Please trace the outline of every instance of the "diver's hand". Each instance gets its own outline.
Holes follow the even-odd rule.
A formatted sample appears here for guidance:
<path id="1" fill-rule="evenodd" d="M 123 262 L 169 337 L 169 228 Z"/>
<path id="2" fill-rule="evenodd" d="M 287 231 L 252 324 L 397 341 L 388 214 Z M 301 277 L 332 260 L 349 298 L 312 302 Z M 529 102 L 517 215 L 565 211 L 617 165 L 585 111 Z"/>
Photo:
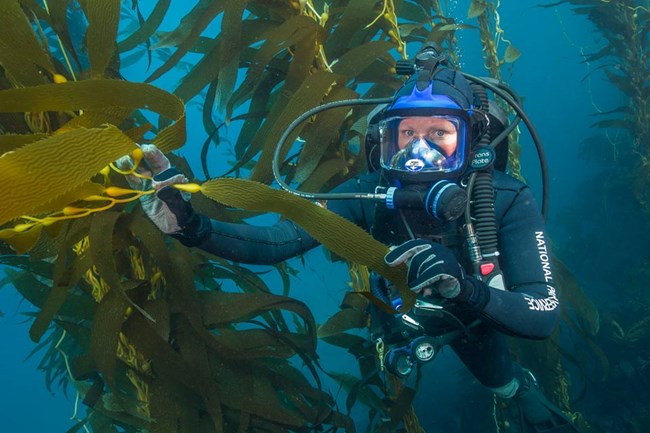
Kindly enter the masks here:
<path id="1" fill-rule="evenodd" d="M 164 234 L 179 234 L 183 229 L 191 224 L 195 214 L 189 203 L 189 194 L 181 192 L 172 185 L 182 183 L 188 183 L 188 179 L 174 167 L 170 163 L 169 159 L 154 145 L 140 145 L 143 155 L 143 159 L 136 168 L 136 173 L 153 179 L 151 180 L 132 174 L 126 176 L 131 188 L 144 191 L 152 188 L 156 190 L 155 194 L 144 195 L 140 199 L 144 212 L 149 218 Z M 116 165 L 122 170 L 130 170 L 135 163 L 130 156 L 124 156 L 116 161 Z"/>
<path id="2" fill-rule="evenodd" d="M 445 298 L 451 299 L 455 298 L 462 292 L 465 275 L 463 269 L 451 250 L 443 245 L 420 239 L 408 241 L 392 249 L 385 257 L 385 261 L 389 266 L 393 267 L 406 263 L 408 269 L 407 278 L 409 288 L 415 292 L 427 296 L 437 294 Z"/>

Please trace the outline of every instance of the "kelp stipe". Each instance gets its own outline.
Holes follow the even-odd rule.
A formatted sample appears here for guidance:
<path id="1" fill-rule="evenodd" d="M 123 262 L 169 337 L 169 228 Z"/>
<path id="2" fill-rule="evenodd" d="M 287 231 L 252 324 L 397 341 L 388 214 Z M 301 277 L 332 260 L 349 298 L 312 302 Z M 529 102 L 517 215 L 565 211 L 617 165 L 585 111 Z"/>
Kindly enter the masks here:
<path id="1" fill-rule="evenodd" d="M 480 0 L 472 0 L 468 14 L 470 18 L 476 18 L 479 25 L 480 39 L 483 47 L 485 59 L 485 67 L 489 72 L 489 76 L 500 81 L 504 80 L 502 71 L 504 66 L 509 66 L 511 74 L 513 65 L 521 54 L 511 42 L 504 37 L 505 33 L 501 27 L 501 20 L 498 9 L 499 2 Z M 518 127 L 508 135 L 509 144 L 508 149 L 508 172 L 518 178 L 522 178 L 519 157 L 521 150 L 519 140 L 520 132 Z M 509 116 L 514 114 L 511 108 L 497 97 L 497 102 L 502 110 Z M 501 43 L 507 44 L 505 50 L 501 47 Z"/>

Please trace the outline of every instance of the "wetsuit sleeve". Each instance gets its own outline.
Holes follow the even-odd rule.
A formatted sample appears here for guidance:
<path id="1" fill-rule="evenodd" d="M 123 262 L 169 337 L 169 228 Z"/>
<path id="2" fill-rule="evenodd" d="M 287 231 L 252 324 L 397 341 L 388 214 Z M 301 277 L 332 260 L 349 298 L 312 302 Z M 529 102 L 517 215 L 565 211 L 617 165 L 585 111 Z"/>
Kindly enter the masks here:
<path id="1" fill-rule="evenodd" d="M 559 313 L 559 306 L 550 265 L 550 253 L 544 230 L 544 222 L 529 188 L 524 187 L 512 192 L 513 198 L 502 217 L 498 233 L 499 261 L 507 286 L 505 291 L 491 287 L 473 277 L 467 278 L 467 283 L 472 286 L 466 293 L 472 293 L 467 300 L 469 306 L 498 329 L 508 334 L 527 338 L 540 339 L 548 337 L 554 329 Z"/>
<path id="2" fill-rule="evenodd" d="M 275 264 L 306 252 L 318 245 L 317 241 L 304 230 L 289 220 L 283 220 L 271 226 L 260 227 L 239 223 L 231 223 L 208 219 L 204 217 L 204 224 L 208 224 L 209 233 L 201 243 L 196 246 L 210 253 L 229 260 L 249 264 Z"/>
<path id="3" fill-rule="evenodd" d="M 240 223 L 231 223 L 208 219 L 202 215 L 196 214 L 183 232 L 173 235 L 186 245 L 200 248 L 210 253 L 228 260 L 249 264 L 275 264 L 304 253 L 318 245 L 317 241 L 302 228 L 287 219 L 270 226 L 256 226 Z M 360 200 L 340 200 L 331 202 L 328 206 L 329 210 L 359 225 L 363 224 L 363 213 Z M 359 183 L 355 178 L 338 187 L 334 192 L 341 192 L 358 191 Z"/>

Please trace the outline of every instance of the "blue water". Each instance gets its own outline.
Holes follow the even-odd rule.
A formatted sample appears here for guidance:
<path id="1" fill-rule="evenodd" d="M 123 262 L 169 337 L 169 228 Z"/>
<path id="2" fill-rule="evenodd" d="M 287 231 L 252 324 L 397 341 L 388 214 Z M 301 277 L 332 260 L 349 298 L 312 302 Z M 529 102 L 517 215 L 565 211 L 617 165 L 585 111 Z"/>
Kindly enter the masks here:
<path id="1" fill-rule="evenodd" d="M 591 114 L 597 110 L 608 110 L 621 105 L 622 98 L 606 81 L 602 74 L 595 74 L 583 80 L 594 66 L 583 63 L 583 54 L 598 51 L 603 41 L 590 24 L 564 7 L 542 9 L 534 7 L 535 2 L 507 1 L 500 8 L 501 22 L 505 35 L 523 54 L 514 66 L 511 77 L 505 77 L 516 91 L 525 97 L 524 107 L 535 124 L 545 146 L 550 168 L 551 201 L 548 225 L 551 236 L 570 238 L 566 212 L 583 193 L 581 182 L 597 172 L 597 166 L 588 164 L 580 156 L 583 140 L 599 133 L 589 128 L 594 119 Z M 34 347 L 28 336 L 28 328 L 21 313 L 32 311 L 26 302 L 22 302 L 11 286 L 0 289 L 0 310 L 5 314 L 0 319 L 0 337 L 4 347 L 0 358 L 1 432 L 64 432 L 75 423 L 69 419 L 74 410 L 74 394 L 65 397 L 60 389 L 53 389 L 53 395 L 46 390 L 44 377 L 37 369 L 39 355 L 28 361 L 24 360 Z M 313 310 L 318 322 L 324 321 L 337 307 L 347 287 L 347 269 L 341 265 L 329 263 L 319 249 L 306 255 L 304 268 L 299 260 L 292 260 L 290 264 L 301 271 L 294 282 L 292 295 L 304 300 Z M 429 368 L 431 376 L 442 378 L 427 395 L 428 402 L 418 403 L 429 407 L 431 402 L 448 402 L 451 409 L 455 404 L 467 403 L 467 397 L 451 391 L 457 379 L 454 375 L 460 368 L 453 356 L 445 355 Z M 188 105 L 188 144 L 178 152 L 190 160 L 199 173 L 198 148 L 205 138 L 197 105 Z M 485 75 L 475 43 L 477 38 L 476 31 L 466 30 L 460 34 L 463 69 L 476 75 Z M 524 142 L 522 161 L 525 176 L 539 198 L 541 194 L 538 163 L 530 140 Z M 593 270 L 581 265 L 581 256 L 572 251 L 561 258 L 574 268 L 580 281 L 595 282 Z M 164 25 L 167 30 L 173 29 L 189 6 L 177 0 Z M 324 367 L 343 371 L 352 367 L 338 363 L 330 348 L 322 344 Z M 439 425 L 451 431 L 458 420 L 444 410 L 445 404 L 436 404 L 439 411 Z M 143 80 L 146 76 L 140 66 L 122 71 L 127 78 L 134 81 Z M 169 90 L 173 89 L 174 81 L 173 77 L 153 83 Z M 457 17 L 463 17 L 467 8 L 466 2 L 457 2 Z M 152 1 L 140 1 L 145 16 Z M 224 171 L 215 168 L 212 173 L 216 175 Z M 351 365 L 356 361 L 350 356 Z"/>

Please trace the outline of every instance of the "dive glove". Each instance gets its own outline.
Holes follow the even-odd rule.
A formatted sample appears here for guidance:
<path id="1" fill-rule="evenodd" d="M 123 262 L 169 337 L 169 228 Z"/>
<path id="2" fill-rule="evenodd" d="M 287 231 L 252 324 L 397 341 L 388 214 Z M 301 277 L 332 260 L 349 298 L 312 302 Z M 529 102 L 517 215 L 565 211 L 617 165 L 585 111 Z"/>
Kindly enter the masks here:
<path id="1" fill-rule="evenodd" d="M 392 249 L 385 257 L 385 261 L 389 266 L 393 267 L 406 263 L 408 268 L 407 279 L 408 286 L 412 291 L 425 296 L 437 295 L 450 299 L 456 298 L 461 292 L 464 286 L 465 274 L 462 267 L 451 250 L 443 245 L 420 239 L 408 241 Z"/>
<path id="2" fill-rule="evenodd" d="M 189 202 L 190 193 L 183 193 L 172 186 L 176 184 L 188 183 L 188 179 L 179 170 L 172 166 L 168 158 L 155 145 L 140 145 L 143 155 L 143 159 L 135 170 L 138 174 L 152 178 L 152 181 L 132 174 L 126 176 L 128 182 L 132 189 L 145 191 L 151 189 L 156 189 L 156 194 L 143 195 L 140 199 L 144 211 L 147 216 L 163 233 L 172 235 L 180 240 L 184 244 L 190 246 L 197 245 L 209 235 L 209 221 L 204 217 L 195 213 Z M 116 161 L 116 165 L 122 170 L 130 170 L 135 163 L 130 156 L 124 156 Z"/>

